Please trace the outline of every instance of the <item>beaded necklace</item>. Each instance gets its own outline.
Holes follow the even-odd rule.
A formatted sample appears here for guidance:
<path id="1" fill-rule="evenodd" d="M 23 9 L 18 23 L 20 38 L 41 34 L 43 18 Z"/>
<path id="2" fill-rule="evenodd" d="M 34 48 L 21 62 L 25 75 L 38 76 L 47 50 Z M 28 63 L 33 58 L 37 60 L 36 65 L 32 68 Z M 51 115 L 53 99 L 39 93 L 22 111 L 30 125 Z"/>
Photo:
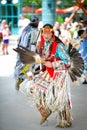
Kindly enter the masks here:
<path id="1" fill-rule="evenodd" d="M 46 59 L 48 57 L 49 53 L 50 45 L 51 45 L 51 41 L 47 41 L 49 42 L 45 42 L 44 47 L 44 58 Z"/>

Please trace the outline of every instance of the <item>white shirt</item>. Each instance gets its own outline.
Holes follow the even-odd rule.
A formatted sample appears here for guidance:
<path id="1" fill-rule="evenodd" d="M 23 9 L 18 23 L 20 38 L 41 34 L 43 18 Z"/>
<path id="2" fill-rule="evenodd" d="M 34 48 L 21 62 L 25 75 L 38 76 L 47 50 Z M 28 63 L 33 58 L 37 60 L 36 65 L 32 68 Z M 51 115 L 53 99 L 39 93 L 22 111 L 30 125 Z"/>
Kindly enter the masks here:
<path id="1" fill-rule="evenodd" d="M 18 27 L 20 27 L 19 30 L 19 34 L 20 36 L 23 30 L 30 22 L 30 20 L 26 18 L 22 19 L 21 18 L 18 22 Z"/>

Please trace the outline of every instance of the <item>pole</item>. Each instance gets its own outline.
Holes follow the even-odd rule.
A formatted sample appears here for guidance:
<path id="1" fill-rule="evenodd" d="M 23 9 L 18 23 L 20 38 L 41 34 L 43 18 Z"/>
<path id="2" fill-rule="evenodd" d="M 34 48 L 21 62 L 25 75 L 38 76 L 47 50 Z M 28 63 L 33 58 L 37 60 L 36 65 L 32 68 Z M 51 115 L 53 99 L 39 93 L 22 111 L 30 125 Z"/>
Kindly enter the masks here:
<path id="1" fill-rule="evenodd" d="M 47 23 L 52 24 L 50 25 L 54 25 L 56 13 L 55 10 L 56 12 L 56 0 L 42 0 L 42 19 L 43 25 Z"/>

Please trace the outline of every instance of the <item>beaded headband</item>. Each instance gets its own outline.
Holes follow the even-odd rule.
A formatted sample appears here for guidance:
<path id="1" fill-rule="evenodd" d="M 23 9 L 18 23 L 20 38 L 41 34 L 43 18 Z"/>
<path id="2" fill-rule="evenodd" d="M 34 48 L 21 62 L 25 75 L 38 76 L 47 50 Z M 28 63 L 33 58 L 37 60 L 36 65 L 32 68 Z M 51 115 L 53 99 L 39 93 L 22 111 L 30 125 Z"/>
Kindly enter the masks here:
<path id="1" fill-rule="evenodd" d="M 40 30 L 42 30 L 43 33 L 43 31 L 46 32 L 53 32 L 53 29 L 48 26 L 46 26 Z"/>

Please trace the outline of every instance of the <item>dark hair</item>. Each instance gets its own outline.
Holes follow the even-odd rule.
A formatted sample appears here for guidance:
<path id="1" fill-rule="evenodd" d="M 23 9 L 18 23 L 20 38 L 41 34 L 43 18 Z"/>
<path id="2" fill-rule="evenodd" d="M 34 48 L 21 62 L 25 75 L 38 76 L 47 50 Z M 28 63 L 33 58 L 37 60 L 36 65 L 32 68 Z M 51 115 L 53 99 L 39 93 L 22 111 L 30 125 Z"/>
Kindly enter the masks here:
<path id="1" fill-rule="evenodd" d="M 86 34 L 87 32 L 87 27 L 86 29 Z"/>
<path id="2" fill-rule="evenodd" d="M 63 43 L 61 39 L 60 41 L 60 37 L 59 39 L 56 35 L 55 37 L 55 41 L 59 43 Z"/>
<path id="3" fill-rule="evenodd" d="M 84 32 L 86 30 L 82 29 L 78 31 L 78 36 L 81 36 Z"/>
<path id="4" fill-rule="evenodd" d="M 43 27 L 43 28 L 47 26 L 48 26 L 53 29 L 53 26 L 50 24 L 45 24 Z"/>

